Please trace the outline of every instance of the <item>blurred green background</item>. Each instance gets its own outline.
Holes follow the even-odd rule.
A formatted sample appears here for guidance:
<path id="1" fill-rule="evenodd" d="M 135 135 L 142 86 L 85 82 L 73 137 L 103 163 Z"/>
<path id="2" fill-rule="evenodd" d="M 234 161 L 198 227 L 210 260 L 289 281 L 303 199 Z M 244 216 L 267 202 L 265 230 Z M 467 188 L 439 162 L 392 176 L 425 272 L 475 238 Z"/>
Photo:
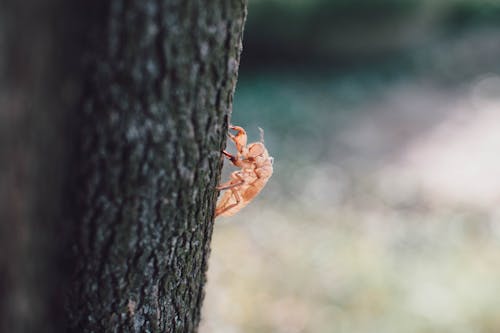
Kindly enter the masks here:
<path id="1" fill-rule="evenodd" d="M 500 332 L 500 1 L 466 0 L 250 0 L 239 80 L 234 101 L 232 122 L 246 128 L 251 142 L 259 139 L 258 125 L 265 130 L 266 145 L 275 159 L 273 177 L 257 199 L 233 218 L 219 218 L 215 226 L 201 332 L 344 332 L 348 333 L 391 332 Z"/>

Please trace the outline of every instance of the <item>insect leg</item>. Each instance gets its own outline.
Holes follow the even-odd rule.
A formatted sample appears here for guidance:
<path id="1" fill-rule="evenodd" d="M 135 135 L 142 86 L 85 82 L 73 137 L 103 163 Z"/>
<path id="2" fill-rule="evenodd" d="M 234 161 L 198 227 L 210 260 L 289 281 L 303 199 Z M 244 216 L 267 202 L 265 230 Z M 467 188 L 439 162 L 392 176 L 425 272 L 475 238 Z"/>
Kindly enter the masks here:
<path id="1" fill-rule="evenodd" d="M 216 217 L 239 205 L 241 201 L 241 198 L 237 190 L 233 188 L 231 188 L 232 195 L 234 196 L 236 202 L 232 204 L 225 207 L 219 211 L 216 211 Z"/>
<path id="2" fill-rule="evenodd" d="M 217 187 L 217 190 L 224 190 L 233 188 L 241 185 L 245 183 L 244 179 L 240 176 L 240 172 L 238 171 L 236 171 L 231 174 L 231 180 L 225 183 L 221 184 Z"/>
<path id="3" fill-rule="evenodd" d="M 217 189 L 218 190 L 225 190 L 230 189 L 241 185 L 245 182 L 242 180 L 237 182 L 229 181 L 227 182 L 218 186 Z"/>
<path id="4" fill-rule="evenodd" d="M 231 154 L 224 150 L 222 153 L 231 161 L 233 165 L 236 165 L 236 161 L 238 160 L 237 156 L 235 156 Z"/>
<path id="5" fill-rule="evenodd" d="M 230 125 L 229 128 L 236 131 L 236 135 L 234 135 L 230 133 L 228 133 L 229 138 L 233 141 L 239 153 L 241 153 L 243 149 L 247 144 L 247 136 L 246 132 L 243 128 L 238 126 Z"/>

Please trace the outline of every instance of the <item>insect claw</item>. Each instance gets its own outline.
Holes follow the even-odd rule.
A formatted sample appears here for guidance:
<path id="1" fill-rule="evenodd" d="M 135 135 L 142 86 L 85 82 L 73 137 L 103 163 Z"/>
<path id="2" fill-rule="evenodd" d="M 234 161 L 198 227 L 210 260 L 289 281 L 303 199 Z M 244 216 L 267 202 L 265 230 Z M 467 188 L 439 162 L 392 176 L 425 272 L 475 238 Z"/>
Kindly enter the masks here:
<path id="1" fill-rule="evenodd" d="M 237 157 L 231 154 L 224 150 L 222 153 L 224 154 L 234 165 L 237 160 Z"/>

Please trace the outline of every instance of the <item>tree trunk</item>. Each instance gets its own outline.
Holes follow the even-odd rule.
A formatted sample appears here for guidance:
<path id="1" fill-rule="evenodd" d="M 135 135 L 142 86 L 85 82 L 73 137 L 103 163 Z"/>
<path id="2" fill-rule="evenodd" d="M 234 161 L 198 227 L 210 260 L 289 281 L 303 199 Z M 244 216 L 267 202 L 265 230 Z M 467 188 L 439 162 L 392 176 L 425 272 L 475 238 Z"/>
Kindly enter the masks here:
<path id="1" fill-rule="evenodd" d="M 70 330 L 77 332 L 195 332 L 199 323 L 216 198 L 228 121 L 237 74 L 247 0 L 192 1 L 188 0 L 122 0 L 81 2 L 77 10 L 54 10 L 59 0 L 48 1 L 42 9 L 34 7 L 37 1 L 31 0 L 18 5 L 13 1 L 1 15 L 3 44 L 13 46 L 8 58 L 0 58 L 0 66 L 11 67 L 10 61 L 20 65 L 9 75 L 0 77 L 1 96 L 2 135 L 6 136 L 0 146 L 2 184 L 0 189 L 2 209 L 1 240 L 8 252 L 0 254 L 0 323 L 2 331 L 17 332 Z M 61 293 L 68 284 L 65 317 L 61 317 Z M 7 20 L 15 11 L 26 14 L 26 21 Z M 64 24 L 48 24 L 62 11 L 65 15 Z M 19 60 L 17 52 L 26 53 L 33 66 Z M 82 59 L 86 62 L 82 74 L 72 68 Z M 66 170 L 70 170 L 69 179 L 76 179 L 65 186 Z M 30 45 L 32 34 L 43 39 Z M 69 154 L 74 139 L 78 148 Z M 68 73 L 75 73 L 71 80 L 67 80 Z"/>
<path id="2" fill-rule="evenodd" d="M 76 102 L 77 88 L 74 81 L 70 82 L 70 72 L 77 60 L 70 55 L 76 53 L 70 38 L 73 28 L 64 27 L 65 10 L 61 0 L 29 0 L 17 1 L 2 0 L 0 4 L 0 258 L 0 332 L 56 332 L 63 329 L 63 291 L 61 287 L 65 285 L 64 246 L 69 240 L 65 240 L 64 193 L 69 157 L 67 152 L 71 145 L 72 136 L 66 125 L 71 108 Z"/>

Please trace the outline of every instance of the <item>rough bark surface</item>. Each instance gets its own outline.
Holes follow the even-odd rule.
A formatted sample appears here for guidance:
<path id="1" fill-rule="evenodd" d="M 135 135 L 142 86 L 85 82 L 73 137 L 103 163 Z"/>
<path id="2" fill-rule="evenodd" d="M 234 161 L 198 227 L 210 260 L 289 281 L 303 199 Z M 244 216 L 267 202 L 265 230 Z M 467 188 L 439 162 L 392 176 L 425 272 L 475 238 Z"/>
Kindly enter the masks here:
<path id="1" fill-rule="evenodd" d="M 221 151 L 225 144 L 227 126 L 237 74 L 246 6 L 245 0 L 194 1 L 190 0 L 114 0 L 102 6 L 103 14 L 99 19 L 91 39 L 92 50 L 87 55 L 89 76 L 82 103 L 80 159 L 77 167 L 80 171 L 78 191 L 78 227 L 76 231 L 74 281 L 69 301 L 70 327 L 76 332 L 132 331 L 137 332 L 195 332 L 199 323 L 216 198 L 222 160 Z"/>
<path id="2" fill-rule="evenodd" d="M 246 0 L 110 0 L 46 0 L 0 1 L 0 245 L 0 332 L 195 332 L 199 323 L 218 181 L 239 60 L 242 32 L 246 11 Z M 78 70 L 83 59 L 85 72 Z"/>

